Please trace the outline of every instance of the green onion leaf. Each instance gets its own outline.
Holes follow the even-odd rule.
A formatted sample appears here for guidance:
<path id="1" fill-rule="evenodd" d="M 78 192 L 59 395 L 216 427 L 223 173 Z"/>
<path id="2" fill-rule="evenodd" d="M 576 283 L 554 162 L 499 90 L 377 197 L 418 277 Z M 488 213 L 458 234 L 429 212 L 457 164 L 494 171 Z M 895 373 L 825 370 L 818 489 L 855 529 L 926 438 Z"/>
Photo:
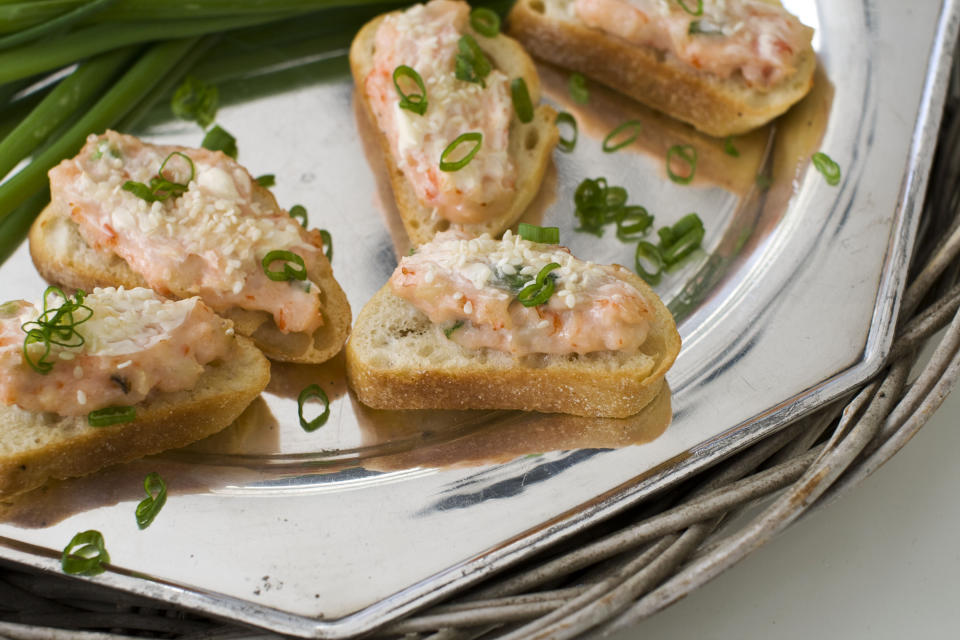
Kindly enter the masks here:
<path id="1" fill-rule="evenodd" d="M 555 277 L 549 273 L 561 266 L 557 263 L 549 263 L 542 268 L 536 277 L 535 281 L 524 288 L 517 295 L 517 300 L 525 307 L 533 307 L 546 303 L 552 295 L 555 289 Z"/>
<path id="2" fill-rule="evenodd" d="M 470 23 L 472 28 L 477 32 L 486 37 L 494 37 L 500 33 L 500 19 L 497 13 L 488 8 L 483 7 L 473 8 L 470 14 Z"/>
<path id="3" fill-rule="evenodd" d="M 668 176 L 673 182 L 685 185 L 691 183 L 695 175 L 698 155 L 696 149 L 691 145 L 674 145 L 668 149 L 666 157 L 666 168 Z M 677 158 L 688 166 L 685 175 L 676 174 L 672 169 L 674 158 Z"/>
<path id="4" fill-rule="evenodd" d="M 735 147 L 733 143 L 732 136 L 728 136 L 724 142 L 724 152 L 728 155 L 732 157 L 739 157 L 740 155 L 739 150 Z"/>
<path id="5" fill-rule="evenodd" d="M 723 35 L 723 31 L 721 27 L 709 20 L 702 19 L 702 20 L 691 21 L 688 28 L 688 35 L 703 35 L 714 36 Z"/>
<path id="6" fill-rule="evenodd" d="M 533 118 L 534 112 L 527 86 L 523 78 L 515 78 L 511 83 L 510 87 L 513 106 L 519 120 L 523 123 L 529 123 Z"/>
<path id="7" fill-rule="evenodd" d="M 570 75 L 568 86 L 569 92 L 574 101 L 580 104 L 587 104 L 589 101 L 589 91 L 586 84 L 586 78 L 581 74 L 576 72 Z"/>
<path id="8" fill-rule="evenodd" d="M 332 237 L 329 231 L 325 229 L 320 229 L 319 232 L 321 236 L 323 242 L 324 248 L 324 253 L 328 260 L 328 261 L 332 261 L 333 253 L 333 248 Z"/>
<path id="9" fill-rule="evenodd" d="M 463 320 L 457 320 L 453 325 L 449 327 L 444 329 L 444 333 L 447 339 L 450 339 L 452 334 L 458 329 L 462 327 L 464 324 Z"/>
<path id="10" fill-rule="evenodd" d="M 195 121 L 205 129 L 214 122 L 219 104 L 218 87 L 206 84 L 192 76 L 187 76 L 175 92 L 171 101 L 171 107 L 174 115 L 184 120 Z"/>
<path id="11" fill-rule="evenodd" d="M 485 88 L 484 80 L 493 68 L 491 64 L 474 38 L 470 34 L 465 34 L 458 40 L 458 52 L 455 59 L 455 77 L 461 80 L 480 84 Z"/>
<path id="12" fill-rule="evenodd" d="M 558 227 L 542 227 L 522 222 L 518 224 L 518 235 L 522 238 L 529 241 L 546 244 L 559 244 L 559 231 Z"/>
<path id="13" fill-rule="evenodd" d="M 824 177 L 828 185 L 833 186 L 837 186 L 841 179 L 841 170 L 838 164 L 827 155 L 821 152 L 815 152 L 812 157 L 812 161 L 815 167 Z"/>
<path id="14" fill-rule="evenodd" d="M 91 576 L 101 574 L 105 569 L 103 565 L 110 562 L 110 558 L 105 546 L 102 534 L 95 530 L 88 530 L 75 535 L 64 549 L 61 558 L 61 567 L 66 574 Z"/>
<path id="15" fill-rule="evenodd" d="M 174 151 L 164 159 L 156 176 L 152 178 L 149 186 L 139 182 L 127 181 L 122 185 L 122 189 L 132 193 L 136 196 L 148 202 L 164 201 L 172 197 L 177 197 L 189 189 L 189 183 L 195 178 L 195 166 L 192 160 L 184 152 Z M 189 165 L 189 176 L 185 183 L 173 182 L 164 175 L 164 169 L 174 156 L 182 157 Z"/>
<path id="16" fill-rule="evenodd" d="M 303 228 L 307 228 L 308 224 L 308 216 L 306 208 L 304 206 L 297 204 L 290 208 L 289 215 L 300 223 Z"/>
<path id="17" fill-rule="evenodd" d="M 482 133 L 478 132 L 468 132 L 460 135 L 443 150 L 440 159 L 439 167 L 441 171 L 450 172 L 460 170 L 468 164 L 478 152 L 482 145 Z M 447 160 L 461 144 L 472 142 L 476 144 L 460 159 L 455 161 Z"/>
<path id="18" fill-rule="evenodd" d="M 316 384 L 311 384 L 302 390 L 298 396 L 298 413 L 300 424 L 304 431 L 311 432 L 317 429 L 325 424 L 329 418 L 330 412 L 329 400 L 326 394 L 320 386 Z M 318 398 L 324 403 L 324 409 L 322 413 L 312 420 L 307 421 L 303 415 L 304 405 L 310 398 Z"/>
<path id="19" fill-rule="evenodd" d="M 265 255 L 261 262 L 264 272 L 270 280 L 277 281 L 306 280 L 307 273 L 304 261 L 302 257 L 290 251 L 282 250 L 272 250 Z M 283 262 L 283 269 L 278 271 L 270 269 L 271 264 L 278 261 Z M 294 265 L 300 268 L 295 268 L 290 265 Z"/>
<path id="20" fill-rule="evenodd" d="M 703 0 L 696 0 L 696 9 L 691 9 L 687 4 L 692 0 L 676 0 L 679 5 L 688 13 L 692 15 L 697 16 L 703 15 Z"/>
<path id="21" fill-rule="evenodd" d="M 607 135 L 603 141 L 602 146 L 602 150 L 607 153 L 611 153 L 629 145 L 637 139 L 642 128 L 642 122 L 635 120 L 631 120 L 625 122 L 618 126 Z M 629 135 L 618 142 L 614 142 L 624 131 L 630 131 Z"/>
<path id="22" fill-rule="evenodd" d="M 161 477 L 157 472 L 151 472 L 145 478 L 144 483 L 144 487 L 147 497 L 140 502 L 137 507 L 135 513 L 138 528 L 142 530 L 148 527 L 153 521 L 165 504 L 167 497 L 167 489 L 165 483 Z"/>
<path id="23" fill-rule="evenodd" d="M 255 180 L 257 184 L 265 188 L 269 188 L 275 186 L 276 182 L 275 175 L 273 174 L 265 174 L 256 178 Z"/>
<path id="24" fill-rule="evenodd" d="M 635 254 L 635 269 L 639 276 L 645 280 L 649 285 L 655 285 L 660 282 L 665 265 L 660 251 L 658 247 L 646 241 L 638 242 Z"/>
<path id="25" fill-rule="evenodd" d="M 393 82 L 396 90 L 400 98 L 399 102 L 399 106 L 404 109 L 411 111 L 420 115 L 424 115 L 428 107 L 426 87 L 422 78 L 418 72 L 411 67 L 404 65 L 400 65 L 393 71 Z M 405 93 L 400 85 L 401 78 L 409 78 L 416 84 L 419 89 L 420 93 Z"/>
<path id="26" fill-rule="evenodd" d="M 88 424 L 93 427 L 102 427 L 135 421 L 136 415 L 136 409 L 132 406 L 111 406 L 88 413 Z"/>
<path id="27" fill-rule="evenodd" d="M 577 122 L 573 116 L 567 112 L 559 112 L 555 121 L 558 128 L 562 124 L 570 126 L 572 130 L 572 134 L 569 138 L 565 138 L 561 135 L 558 141 L 558 146 L 560 150 L 567 153 L 572 152 L 575 147 L 578 135 L 578 129 Z"/>
<path id="28" fill-rule="evenodd" d="M 216 125 L 206 133 L 201 145 L 204 148 L 213 151 L 221 151 L 230 157 L 236 159 L 238 155 L 237 141 L 235 137 L 218 125 Z"/>

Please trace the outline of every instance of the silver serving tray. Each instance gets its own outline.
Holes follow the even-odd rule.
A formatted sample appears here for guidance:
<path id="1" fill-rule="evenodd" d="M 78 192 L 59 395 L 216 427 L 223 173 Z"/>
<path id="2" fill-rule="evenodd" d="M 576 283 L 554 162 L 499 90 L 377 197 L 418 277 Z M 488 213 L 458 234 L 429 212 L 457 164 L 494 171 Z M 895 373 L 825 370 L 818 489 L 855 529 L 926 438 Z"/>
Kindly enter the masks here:
<path id="1" fill-rule="evenodd" d="M 60 552 L 75 532 L 102 530 L 114 564 L 97 582 L 216 615 L 304 637 L 334 638 L 357 634 L 439 599 L 718 461 L 865 380 L 879 369 L 889 345 L 935 140 L 958 16 L 957 2 L 817 2 L 797 0 L 784 3 L 815 29 L 820 68 L 814 93 L 775 125 L 736 140 L 740 158 L 724 155 L 723 145 L 593 85 L 586 109 L 569 103 L 561 71 L 542 68 L 547 99 L 578 116 L 581 136 L 574 154 L 559 154 L 528 220 L 561 227 L 561 239 L 585 259 L 633 265 L 633 252 L 608 230 L 603 239 L 574 232 L 572 193 L 581 179 L 603 175 L 656 215 L 657 228 L 696 210 L 707 225 L 706 249 L 656 287 L 679 319 L 684 347 L 668 378 L 673 394 L 626 422 L 500 412 L 373 412 L 361 406 L 344 386 L 342 357 L 319 367 L 274 365 L 271 386 L 233 427 L 197 445 L 49 487 L 7 506 L 0 527 L 0 558 L 58 572 Z M 408 250 L 368 127 L 356 109 L 344 59 L 299 59 L 270 74 L 220 86 L 226 102 L 217 121 L 238 136 L 242 161 L 254 174 L 275 173 L 279 202 L 307 206 L 313 224 L 331 230 L 335 242 L 334 268 L 356 314 Z M 37 298 L 43 287 L 24 246 L 0 268 L 0 299 Z M 153 526 L 138 532 L 133 515 L 145 474 L 155 469 L 166 478 L 172 496 Z M 299 430 L 295 394 L 313 381 L 321 384 L 332 399 L 330 423 L 312 434 Z M 683 187 L 666 180 L 663 157 L 668 146 L 693 143 L 701 153 L 695 184 Z M 200 130 L 168 119 L 161 109 L 139 133 L 155 142 L 199 145 Z M 642 141 L 616 154 L 601 153 L 599 140 L 628 117 L 644 121 Z M 826 151 L 844 170 L 841 185 L 831 188 L 808 163 L 815 150 Z M 758 172 L 774 176 L 768 191 L 755 186 Z"/>

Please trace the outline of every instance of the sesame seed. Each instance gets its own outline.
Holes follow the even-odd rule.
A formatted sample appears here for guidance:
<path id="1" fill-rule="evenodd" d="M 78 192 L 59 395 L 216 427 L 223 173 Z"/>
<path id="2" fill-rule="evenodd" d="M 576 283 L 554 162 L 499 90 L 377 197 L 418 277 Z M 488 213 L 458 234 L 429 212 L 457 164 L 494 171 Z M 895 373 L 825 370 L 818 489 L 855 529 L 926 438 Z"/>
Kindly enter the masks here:
<path id="1" fill-rule="evenodd" d="M 464 304 L 463 309 L 464 313 L 468 314 L 468 315 L 473 313 L 473 306 L 471 301 L 468 301 Z"/>
<path id="2" fill-rule="evenodd" d="M 79 379 L 83 377 L 84 372 L 82 367 L 78 365 L 77 367 L 76 365 L 73 372 L 74 378 Z"/>
<path id="3" fill-rule="evenodd" d="M 83 390 L 77 390 L 77 400 L 78 404 L 83 405 L 87 404 L 87 396 Z"/>
<path id="4" fill-rule="evenodd" d="M 123 369 L 133 364 L 132 360 L 127 360 L 117 365 L 117 369 Z"/>

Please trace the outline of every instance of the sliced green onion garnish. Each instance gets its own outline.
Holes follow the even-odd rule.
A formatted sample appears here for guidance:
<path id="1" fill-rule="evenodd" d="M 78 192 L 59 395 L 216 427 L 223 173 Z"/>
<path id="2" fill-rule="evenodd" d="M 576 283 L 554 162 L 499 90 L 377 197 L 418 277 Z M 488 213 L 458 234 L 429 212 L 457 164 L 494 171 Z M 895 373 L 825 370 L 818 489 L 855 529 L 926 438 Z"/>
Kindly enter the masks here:
<path id="1" fill-rule="evenodd" d="M 549 263 L 542 268 L 536 277 L 535 281 L 529 284 L 517 294 L 517 299 L 524 307 L 533 307 L 546 303 L 552 295 L 555 289 L 555 278 L 550 275 L 550 272 L 561 267 L 558 263 Z"/>
<path id="2" fill-rule="evenodd" d="M 308 216 L 306 208 L 304 206 L 297 204 L 290 208 L 289 215 L 300 223 L 303 228 L 307 228 L 308 224 Z"/>
<path id="3" fill-rule="evenodd" d="M 524 78 L 516 78 L 511 81 L 510 86 L 513 106 L 519 120 L 524 123 L 528 123 L 533 119 L 534 113 L 531 99 Z"/>
<path id="4" fill-rule="evenodd" d="M 449 327 L 444 329 L 444 333 L 446 338 L 450 339 L 452 334 L 458 329 L 462 327 L 464 324 L 463 320 L 459 320 Z"/>
<path id="5" fill-rule="evenodd" d="M 580 104 L 586 104 L 589 100 L 589 91 L 586 84 L 586 78 L 581 74 L 576 72 L 570 75 L 568 86 L 570 94 L 574 101 Z"/>
<path id="6" fill-rule="evenodd" d="M 702 19 L 702 20 L 691 21 L 688 28 L 688 35 L 703 35 L 714 36 L 723 35 L 723 31 L 722 28 L 711 21 Z"/>
<path id="7" fill-rule="evenodd" d="M 488 8 L 483 7 L 473 8 L 470 14 L 470 23 L 472 28 L 477 32 L 486 37 L 494 37 L 500 33 L 500 19 L 497 13 Z"/>
<path id="8" fill-rule="evenodd" d="M 206 84 L 192 76 L 187 76 L 175 92 L 171 101 L 172 112 L 179 118 L 196 122 L 205 129 L 214 122 L 219 103 L 219 94 L 216 86 Z"/>
<path id="9" fill-rule="evenodd" d="M 618 126 L 607 135 L 603 141 L 602 146 L 602 150 L 607 153 L 614 152 L 633 143 L 637 138 L 642 128 L 642 122 L 635 120 L 631 120 L 625 122 Z M 625 138 L 619 139 L 621 135 L 626 131 L 630 132 Z"/>
<path id="10" fill-rule="evenodd" d="M 306 280 L 307 276 L 307 272 L 303 258 L 295 253 L 285 250 L 272 250 L 265 255 L 261 262 L 264 272 L 270 280 L 277 281 L 302 280 Z M 270 269 L 273 262 L 283 262 L 283 269 L 278 271 Z M 299 268 L 294 268 L 294 265 Z"/>
<path id="11" fill-rule="evenodd" d="M 135 421 L 136 415 L 136 409 L 132 406 L 115 406 L 101 409 L 88 413 L 88 424 L 93 427 L 102 427 Z"/>
<path id="12" fill-rule="evenodd" d="M 728 136 L 724 142 L 724 152 L 728 155 L 734 157 L 739 157 L 740 155 L 739 150 L 735 147 L 733 143 L 732 136 Z"/>
<path id="13" fill-rule="evenodd" d="M 333 248 L 332 237 L 329 231 L 325 229 L 320 229 L 319 232 L 321 236 L 323 242 L 324 248 L 324 253 L 328 260 L 328 261 L 332 261 L 333 253 Z"/>
<path id="14" fill-rule="evenodd" d="M 691 145 L 674 145 L 668 149 L 666 157 L 666 169 L 668 176 L 673 182 L 686 185 L 692 182 L 696 171 L 698 154 L 695 148 Z M 675 157 L 687 165 L 688 169 L 685 175 L 679 175 L 672 170 L 672 164 Z"/>
<path id="15" fill-rule="evenodd" d="M 257 184 L 265 188 L 273 187 L 276 183 L 275 174 L 265 174 L 256 178 L 255 180 Z"/>
<path id="16" fill-rule="evenodd" d="M 149 186 L 139 182 L 127 181 L 122 185 L 122 189 L 131 192 L 136 196 L 148 202 L 163 201 L 180 195 L 188 190 L 189 183 L 195 178 L 195 167 L 193 162 L 184 152 L 174 151 L 164 159 L 156 176 L 151 179 Z M 190 172 L 186 183 L 173 182 L 164 175 L 164 169 L 174 156 L 178 156 L 184 159 L 188 164 Z"/>
<path id="17" fill-rule="evenodd" d="M 72 300 L 59 287 L 50 286 L 45 289 L 42 299 L 43 310 L 36 320 L 26 322 L 20 327 L 26 334 L 22 350 L 25 362 L 38 373 L 45 375 L 53 369 L 53 363 L 47 360 L 53 344 L 69 348 L 78 348 L 85 343 L 83 336 L 76 330 L 76 326 L 90 319 L 94 313 L 91 308 L 83 304 L 85 293 L 81 290 L 77 290 Z M 40 359 L 34 359 L 30 345 L 39 343 L 45 345 Z M 54 306 L 57 299 L 61 301 L 58 306 Z"/>
<path id="18" fill-rule="evenodd" d="M 524 239 L 533 242 L 548 244 L 559 244 L 559 231 L 558 227 L 542 227 L 522 222 L 518 224 L 518 235 Z"/>
<path id="19" fill-rule="evenodd" d="M 699 16 L 703 14 L 703 0 L 696 0 L 696 8 L 692 9 L 687 5 L 692 0 L 677 0 L 677 3 L 688 13 L 695 16 Z"/>
<path id="20" fill-rule="evenodd" d="M 655 285 L 660 282 L 664 268 L 664 261 L 660 251 L 657 246 L 645 241 L 638 242 L 635 254 L 635 269 L 639 276 L 645 280 L 648 284 Z"/>
<path id="21" fill-rule="evenodd" d="M 110 562 L 110 558 L 105 546 L 102 534 L 95 530 L 88 530 L 75 535 L 64 549 L 61 558 L 61 567 L 66 574 L 91 576 L 101 574 L 105 569 L 103 565 Z"/>
<path id="22" fill-rule="evenodd" d="M 617 222 L 617 238 L 624 242 L 631 242 L 637 240 L 641 236 L 646 234 L 653 222 L 653 218 L 643 206 L 629 206 L 623 208 Z"/>
<path id="23" fill-rule="evenodd" d="M 441 171 L 450 172 L 459 170 L 468 165 L 480 149 L 482 145 L 482 132 L 468 132 L 460 135 L 443 150 L 440 159 L 439 167 Z M 472 142 L 476 144 L 460 159 L 455 161 L 451 161 L 447 159 L 461 144 Z"/>
<path id="24" fill-rule="evenodd" d="M 455 77 L 461 80 L 480 84 L 485 87 L 484 79 L 492 69 L 491 64 L 473 37 L 466 33 L 458 40 L 458 52 L 455 59 Z"/>
<path id="25" fill-rule="evenodd" d="M 418 114 L 419 115 L 424 115 L 428 107 L 426 87 L 422 78 L 418 72 L 411 67 L 404 65 L 400 65 L 393 71 L 393 82 L 400 99 L 398 104 L 402 108 Z M 416 84 L 419 89 L 420 93 L 405 93 L 400 86 L 400 82 L 401 78 L 409 78 Z"/>
<path id="26" fill-rule="evenodd" d="M 201 146 L 206 149 L 213 151 L 221 151 L 231 158 L 236 159 L 238 155 L 237 141 L 231 134 L 218 125 L 216 125 L 207 132 L 202 142 Z"/>
<path id="27" fill-rule="evenodd" d="M 812 162 L 815 167 L 824 177 L 828 185 L 833 186 L 837 186 L 841 179 L 841 170 L 838 164 L 830 158 L 827 154 L 820 152 L 815 152 L 812 157 Z"/>
<path id="28" fill-rule="evenodd" d="M 669 233 L 663 233 L 666 229 L 660 229 L 661 243 L 660 251 L 665 265 L 672 266 L 700 247 L 705 234 L 705 230 L 702 221 L 696 213 L 692 213 L 683 217 L 669 229 Z"/>
<path id="29" fill-rule="evenodd" d="M 138 528 L 142 530 L 148 527 L 153 521 L 165 504 L 167 497 L 167 489 L 165 483 L 161 477 L 157 472 L 151 472 L 145 478 L 144 483 L 144 487 L 147 497 L 138 504 L 135 512 Z"/>
<path id="30" fill-rule="evenodd" d="M 329 418 L 330 412 L 329 400 L 326 394 L 320 386 L 316 384 L 311 384 L 302 390 L 298 396 L 298 413 L 300 424 L 304 431 L 311 432 L 317 429 L 325 424 Z M 318 398 L 323 402 L 324 406 L 323 412 L 315 418 L 309 421 L 303 415 L 304 405 L 310 398 Z"/>
<path id="31" fill-rule="evenodd" d="M 572 134 L 569 138 L 565 138 L 561 135 L 558 141 L 558 146 L 560 150 L 567 153 L 572 152 L 575 147 L 578 135 L 578 128 L 576 119 L 569 112 L 561 112 L 557 114 L 556 122 L 557 126 L 564 124 L 570 126 L 572 130 Z"/>

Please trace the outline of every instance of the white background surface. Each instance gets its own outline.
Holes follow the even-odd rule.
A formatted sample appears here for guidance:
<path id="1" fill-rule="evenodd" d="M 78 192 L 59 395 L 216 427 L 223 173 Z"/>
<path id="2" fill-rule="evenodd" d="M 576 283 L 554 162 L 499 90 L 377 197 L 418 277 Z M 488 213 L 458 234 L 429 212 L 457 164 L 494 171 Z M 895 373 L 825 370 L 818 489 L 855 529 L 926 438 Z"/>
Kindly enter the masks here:
<path id="1" fill-rule="evenodd" d="M 688 638 L 701 640 L 714 638 L 806 640 L 819 637 L 853 639 L 960 638 L 960 392 L 954 392 L 910 443 L 866 481 L 835 502 L 812 513 L 745 560 L 678 603 L 629 630 L 612 636 L 616 640 Z"/>

